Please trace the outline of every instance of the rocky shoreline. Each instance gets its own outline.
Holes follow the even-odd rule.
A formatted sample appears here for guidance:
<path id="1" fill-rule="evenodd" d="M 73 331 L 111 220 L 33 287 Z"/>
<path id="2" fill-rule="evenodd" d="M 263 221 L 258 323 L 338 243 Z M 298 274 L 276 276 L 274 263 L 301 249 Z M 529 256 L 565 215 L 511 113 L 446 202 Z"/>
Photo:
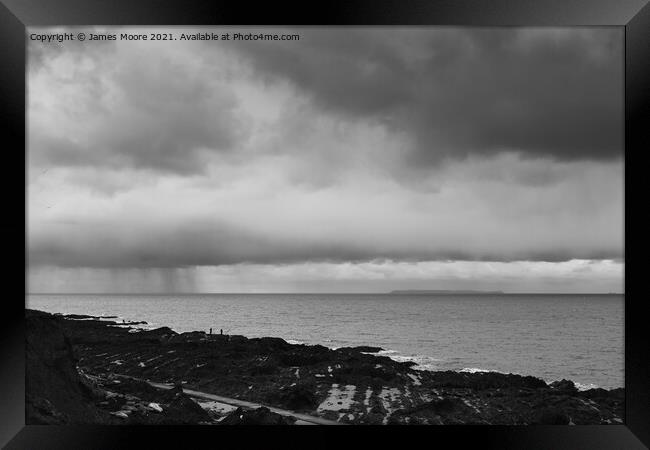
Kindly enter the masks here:
<path id="1" fill-rule="evenodd" d="M 624 389 L 579 391 L 568 379 L 549 384 L 535 377 L 491 372 L 483 373 L 438 372 L 415 370 L 412 362 L 399 362 L 376 354 L 381 348 L 363 347 L 331 349 L 323 346 L 290 344 L 280 338 L 248 338 L 236 335 L 207 334 L 203 332 L 177 333 L 166 327 L 149 330 L 137 329 L 142 322 L 117 323 L 115 317 L 69 316 L 26 310 L 26 424 L 33 424 L 275 424 L 286 425 L 324 421 L 345 424 L 459 424 L 521 425 L 536 424 L 622 424 L 624 408 Z M 230 400 L 211 401 L 191 393 L 213 394 Z M 165 385 L 170 388 L 154 387 L 151 383 Z"/>

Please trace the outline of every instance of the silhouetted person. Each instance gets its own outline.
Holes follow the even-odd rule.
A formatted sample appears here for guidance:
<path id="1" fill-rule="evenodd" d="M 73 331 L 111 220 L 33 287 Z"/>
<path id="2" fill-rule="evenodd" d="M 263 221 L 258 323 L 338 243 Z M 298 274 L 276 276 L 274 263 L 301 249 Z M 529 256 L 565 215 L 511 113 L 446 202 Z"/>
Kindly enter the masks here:
<path id="1" fill-rule="evenodd" d="M 210 328 L 209 333 L 211 336 L 212 332 L 212 328 Z"/>
<path id="2" fill-rule="evenodd" d="M 220 329 L 220 334 L 223 335 L 223 329 Z"/>

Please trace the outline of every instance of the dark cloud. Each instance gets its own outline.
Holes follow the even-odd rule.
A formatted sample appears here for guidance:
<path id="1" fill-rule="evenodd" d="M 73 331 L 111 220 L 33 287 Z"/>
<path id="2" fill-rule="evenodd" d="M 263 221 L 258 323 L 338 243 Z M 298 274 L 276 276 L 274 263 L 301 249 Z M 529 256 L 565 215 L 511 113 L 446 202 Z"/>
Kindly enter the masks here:
<path id="1" fill-rule="evenodd" d="M 34 164 L 121 167 L 185 174 L 202 173 L 211 157 L 230 153 L 240 155 L 257 128 L 231 87 L 238 81 L 252 82 L 245 66 L 250 64 L 256 89 L 264 90 L 287 81 L 297 90 L 295 104 L 309 103 L 318 113 L 304 106 L 294 108 L 293 115 L 285 111 L 273 126 L 282 138 L 262 140 L 252 150 L 257 153 L 298 151 L 315 166 L 332 161 L 343 167 L 336 149 L 323 150 L 317 113 L 336 121 L 373 123 L 405 142 L 397 155 L 390 156 L 393 176 L 399 172 L 399 164 L 422 169 L 447 157 L 462 159 L 471 154 L 491 155 L 503 151 L 518 152 L 526 156 L 555 158 L 563 160 L 620 158 L 622 151 L 622 36 L 619 29 L 572 29 L 336 28 L 299 28 L 300 41 L 205 43 L 173 42 L 164 47 L 113 41 L 103 42 L 30 43 L 30 87 L 54 90 L 55 105 L 48 105 L 35 94 L 31 99 L 30 154 Z M 67 119 L 67 129 L 52 125 L 54 114 Z M 395 153 L 394 147 L 376 146 L 376 153 Z M 232 57 L 242 59 L 244 66 L 234 66 Z M 321 171 L 335 173 L 336 167 Z"/>
<path id="2" fill-rule="evenodd" d="M 143 44 L 123 43 L 106 47 L 58 48 L 52 54 L 36 53 L 30 73 L 29 144 L 30 169 L 29 234 L 29 264 L 41 266 L 111 268 L 165 268 L 230 265 L 243 263 L 270 264 L 391 260 L 396 261 L 553 261 L 622 258 L 622 64 L 620 30 L 418 29 L 299 29 L 300 42 L 189 43 Z"/>
<path id="3" fill-rule="evenodd" d="M 169 57 L 153 55 L 143 47 L 118 48 L 101 42 L 99 51 L 88 44 L 61 49 L 61 44 L 54 44 L 45 55 L 42 48 L 32 43 L 31 88 L 57 88 L 59 93 L 48 93 L 55 101 L 48 103 L 48 95 L 33 95 L 30 122 L 30 156 L 34 164 L 52 166 L 82 166 L 145 169 L 168 173 L 187 174 L 202 172 L 211 154 L 230 151 L 247 138 L 245 115 L 238 110 L 239 105 L 227 86 L 215 81 L 209 76 Z M 51 125 L 59 120 L 52 115 L 63 116 L 64 129 Z M 58 58 L 59 67 L 55 69 L 50 65 Z M 65 71 L 60 68 L 61 64 L 67 65 Z"/>
<path id="4" fill-rule="evenodd" d="M 370 261 L 396 261 L 407 262 L 430 261 L 535 261 L 558 262 L 574 259 L 615 259 L 623 257 L 617 245 L 602 245 L 598 248 L 568 248 L 561 246 L 546 250 L 531 248 L 493 247 L 480 252 L 471 247 L 463 248 L 455 242 L 453 247 L 445 245 L 392 245 L 388 242 L 380 243 L 354 243 L 342 238 L 341 242 L 303 241 L 296 239 L 284 239 L 240 230 L 235 227 L 213 225 L 208 228 L 188 226 L 176 231 L 148 229 L 135 232 L 134 239 L 129 239 L 127 230 L 99 230 L 86 227 L 82 234 L 49 235 L 45 240 L 42 235 L 30 242 L 29 258 L 32 264 L 64 267 L 167 268 L 201 266 L 216 266 L 246 263 L 261 264 L 284 264 L 314 262 L 340 263 L 345 262 L 360 263 Z"/>
<path id="5" fill-rule="evenodd" d="M 349 119 L 375 120 L 395 131 L 403 132 L 413 137 L 416 147 L 410 158 L 418 164 L 439 160 L 443 156 L 463 157 L 470 153 L 489 154 L 506 150 L 537 156 L 548 156 L 564 160 L 619 158 L 622 153 L 623 121 L 622 97 L 623 81 L 622 35 L 619 29 L 536 30 L 512 28 L 504 29 L 336 29 L 292 29 L 301 35 L 300 42 L 240 42 L 236 49 L 253 63 L 262 78 L 274 80 L 288 79 L 323 109 Z"/>
<path id="6" fill-rule="evenodd" d="M 29 200 L 29 264 L 66 267 L 161 268 L 243 264 L 281 264 L 314 262 L 413 261 L 564 261 L 574 259 L 622 259 L 624 255 L 622 218 L 623 202 L 622 164 L 586 162 L 552 163 L 501 157 L 457 163 L 439 176 L 440 189 L 435 192 L 422 192 L 398 186 L 391 180 L 360 176 L 323 189 L 305 188 L 277 174 L 283 167 L 258 162 L 238 172 L 226 168 L 221 177 L 212 171 L 208 177 L 170 177 L 162 179 L 135 171 L 122 176 L 73 168 L 38 174 Z M 94 190 L 83 187 L 95 178 Z M 522 185 L 518 180 L 531 178 L 534 182 Z"/>

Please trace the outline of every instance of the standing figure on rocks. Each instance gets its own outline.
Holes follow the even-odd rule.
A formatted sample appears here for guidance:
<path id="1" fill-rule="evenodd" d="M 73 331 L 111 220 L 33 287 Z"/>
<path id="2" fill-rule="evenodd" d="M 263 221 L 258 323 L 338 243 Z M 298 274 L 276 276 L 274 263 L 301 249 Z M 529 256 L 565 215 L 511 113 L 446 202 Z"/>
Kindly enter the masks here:
<path id="1" fill-rule="evenodd" d="M 212 332 L 212 328 L 210 328 L 209 333 L 211 336 Z"/>

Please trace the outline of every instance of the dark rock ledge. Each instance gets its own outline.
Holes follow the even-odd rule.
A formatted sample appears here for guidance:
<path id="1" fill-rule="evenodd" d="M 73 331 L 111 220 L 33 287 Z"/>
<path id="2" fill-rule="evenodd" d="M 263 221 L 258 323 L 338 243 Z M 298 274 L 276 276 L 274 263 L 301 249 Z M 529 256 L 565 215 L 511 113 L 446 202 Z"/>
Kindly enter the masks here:
<path id="1" fill-rule="evenodd" d="M 267 408 L 240 408 L 190 397 L 184 391 L 198 391 L 345 423 L 362 424 L 622 424 L 624 389 L 578 391 L 572 381 L 564 380 L 549 385 L 536 377 L 494 373 L 428 372 L 413 369 L 413 363 L 393 361 L 387 357 L 370 354 L 382 350 L 377 347 L 350 347 L 333 350 L 319 345 L 292 345 L 279 338 L 249 338 L 233 335 L 210 335 L 202 332 L 178 333 L 166 327 L 135 332 L 130 327 L 138 323 L 120 323 L 105 317 L 55 315 L 26 309 L 26 423 L 33 424 L 91 423 L 98 424 L 298 424 L 292 416 L 276 414 Z M 153 387 L 146 381 L 176 385 L 173 389 L 164 390 Z"/>

